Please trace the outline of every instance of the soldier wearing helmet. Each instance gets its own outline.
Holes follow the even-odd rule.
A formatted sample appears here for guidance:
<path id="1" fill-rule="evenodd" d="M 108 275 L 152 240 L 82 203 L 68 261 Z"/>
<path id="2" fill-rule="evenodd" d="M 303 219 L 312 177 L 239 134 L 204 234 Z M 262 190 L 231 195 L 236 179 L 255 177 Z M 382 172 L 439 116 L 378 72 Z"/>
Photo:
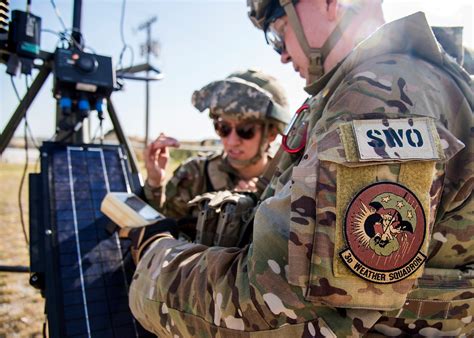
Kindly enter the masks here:
<path id="1" fill-rule="evenodd" d="M 216 153 L 191 158 L 177 168 L 172 177 L 168 182 L 164 194 L 162 189 L 168 154 L 168 147 L 174 147 L 179 145 L 175 139 L 162 134 L 145 149 L 145 163 L 148 175 L 145 186 L 145 195 L 154 207 L 163 212 L 166 216 L 179 219 L 192 217 L 187 222 L 191 221 L 195 216 L 187 203 L 195 196 L 212 191 L 229 190 L 256 191 L 256 178 L 261 175 L 269 160 L 269 146 L 278 133 L 282 133 L 289 119 L 286 98 L 283 90 L 274 78 L 260 71 L 251 69 L 233 73 L 225 79 L 213 82 L 194 92 L 191 103 L 200 111 L 208 111 L 224 149 L 222 153 Z"/>
<path id="2" fill-rule="evenodd" d="M 283 63 L 290 63 L 307 81 L 306 90 L 311 96 L 300 108 L 284 134 L 282 146 L 285 150 L 255 212 L 252 242 L 242 249 L 184 244 L 166 234 L 157 234 L 144 244 L 134 243 L 141 251 L 134 280 L 130 288 L 130 308 L 140 323 L 160 336 L 251 337 L 294 337 L 471 336 L 474 331 L 473 245 L 474 241 L 473 158 L 473 117 L 474 99 L 470 77 L 438 44 L 422 12 L 385 24 L 380 0 L 248 0 L 250 17 L 279 54 Z M 379 223 L 380 210 L 392 210 L 400 217 L 388 217 Z M 368 226 L 382 223 L 378 229 Z M 378 231 L 383 240 L 373 235 Z"/>

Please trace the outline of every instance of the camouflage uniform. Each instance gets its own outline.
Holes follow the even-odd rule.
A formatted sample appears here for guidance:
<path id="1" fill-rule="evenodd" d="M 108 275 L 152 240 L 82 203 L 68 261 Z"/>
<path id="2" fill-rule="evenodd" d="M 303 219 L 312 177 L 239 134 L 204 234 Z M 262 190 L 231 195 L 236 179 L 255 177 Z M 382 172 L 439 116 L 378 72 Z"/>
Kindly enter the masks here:
<path id="1" fill-rule="evenodd" d="M 468 265 L 473 263 L 472 250 L 474 246 L 472 187 L 474 180 L 473 159 L 473 97 L 468 76 L 440 51 L 423 14 L 419 13 L 385 25 L 361 44 L 335 69 L 306 89 L 313 96 L 308 102 L 310 109 L 300 116 L 296 129 L 308 126 L 308 138 L 302 157 L 284 153 L 264 201 L 258 207 L 254 221 L 253 242 L 243 249 L 212 247 L 181 242 L 166 235 L 150 244 L 139 263 L 130 290 L 130 308 L 141 324 L 161 337 L 265 337 L 422 336 L 467 336 L 473 333 L 474 277 Z M 349 223 L 345 222 L 358 193 L 371 190 L 375 183 L 395 185 L 416 196 L 419 216 L 424 212 L 427 222 L 421 236 L 420 251 L 428 260 L 407 277 L 392 283 L 379 283 L 376 276 L 360 278 L 368 269 L 359 269 L 359 275 L 349 268 L 347 256 L 341 255 L 350 239 L 345 232 Z M 356 147 L 359 130 L 376 123 L 389 127 L 399 122 L 413 124 L 420 120 L 426 123 L 433 147 L 433 155 L 418 154 L 413 160 L 408 154 L 389 154 L 389 147 L 382 148 L 368 160 L 361 157 L 367 154 Z M 294 138 L 290 144 L 297 145 L 301 140 Z M 408 273 L 411 267 L 406 266 L 403 273 Z"/>
<path id="2" fill-rule="evenodd" d="M 464 47 L 464 55 L 463 66 L 468 72 L 472 77 L 474 74 L 474 48 Z"/>
<path id="3" fill-rule="evenodd" d="M 190 200 L 196 196 L 210 191 L 233 190 L 242 179 L 234 168 L 229 163 L 226 156 L 221 153 L 215 153 L 210 155 L 194 157 L 188 160 L 177 168 L 174 172 L 172 178 L 167 182 L 164 195 L 161 187 L 153 188 L 146 183 L 144 189 L 146 198 L 153 207 L 169 217 L 179 219 L 185 217 L 197 217 L 187 204 Z"/>
<path id="4" fill-rule="evenodd" d="M 474 68 L 473 51 L 469 48 L 462 45 L 462 39 L 463 27 L 432 27 L 434 33 L 436 38 L 448 54 L 455 58 L 458 63 L 470 74 L 474 74 Z"/>
<path id="5" fill-rule="evenodd" d="M 223 80 L 215 81 L 194 92 L 192 98 L 193 105 L 200 111 L 209 111 L 209 115 L 213 120 L 222 117 L 240 120 L 261 122 L 263 127 L 258 151 L 253 158 L 246 160 L 235 160 L 222 154 L 215 154 L 192 158 L 182 165 L 174 172 L 173 176 L 167 184 L 165 194 L 162 187 L 152 187 L 146 182 L 144 188 L 145 195 L 150 204 L 168 217 L 193 219 L 197 212 L 186 204 L 196 196 L 208 192 L 226 190 L 232 190 L 241 182 L 249 182 L 253 179 L 248 180 L 242 179 L 234 168 L 237 165 L 247 165 L 255 163 L 264 156 L 268 156 L 268 129 L 270 124 L 274 125 L 281 134 L 289 119 L 286 95 L 276 79 L 255 69 L 249 69 L 235 72 Z"/>

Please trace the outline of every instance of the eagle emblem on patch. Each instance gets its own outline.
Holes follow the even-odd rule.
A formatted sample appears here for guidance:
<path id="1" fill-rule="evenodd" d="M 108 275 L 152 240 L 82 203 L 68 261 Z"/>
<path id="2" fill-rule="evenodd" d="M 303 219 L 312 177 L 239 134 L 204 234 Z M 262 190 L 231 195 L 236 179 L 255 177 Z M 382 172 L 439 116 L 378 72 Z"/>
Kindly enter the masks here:
<path id="1" fill-rule="evenodd" d="M 350 203 L 345 216 L 343 230 L 347 247 L 339 255 L 350 270 L 358 276 L 372 282 L 385 284 L 397 282 L 410 276 L 422 266 L 427 257 L 420 251 L 426 236 L 426 220 L 424 211 L 417 197 L 407 188 L 399 184 L 387 182 L 382 182 L 370 185 L 361 190 Z"/>

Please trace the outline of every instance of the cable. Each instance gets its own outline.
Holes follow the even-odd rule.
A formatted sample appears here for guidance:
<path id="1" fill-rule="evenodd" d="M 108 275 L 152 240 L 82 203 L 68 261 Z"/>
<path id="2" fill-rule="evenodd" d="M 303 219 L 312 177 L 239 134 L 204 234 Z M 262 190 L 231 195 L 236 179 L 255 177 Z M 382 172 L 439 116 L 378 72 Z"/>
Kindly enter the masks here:
<path id="1" fill-rule="evenodd" d="M 59 43 L 63 43 L 62 44 L 61 48 L 65 48 L 67 47 L 63 44 L 66 43 L 70 44 L 69 43 L 69 41 L 67 37 L 67 33 L 65 32 L 57 32 L 53 30 L 49 29 L 42 29 L 41 32 L 43 32 L 48 33 L 56 35 L 59 39 L 57 43 L 56 44 L 56 48 L 58 47 Z"/>
<path id="2" fill-rule="evenodd" d="M 26 113 L 24 118 L 25 120 L 25 124 L 27 127 L 29 133 L 30 139 L 37 150 L 39 150 L 38 142 L 37 142 L 35 137 L 34 136 L 30 126 L 27 122 Z M 29 76 L 25 75 L 25 83 L 27 91 L 29 91 L 30 87 L 29 83 L 28 82 L 28 77 Z"/>
<path id="3" fill-rule="evenodd" d="M 24 140 L 25 160 L 25 164 L 23 170 L 22 176 L 20 182 L 18 197 L 18 203 L 20 211 L 20 219 L 25 240 L 26 244 L 29 245 L 29 242 L 26 230 L 23 214 L 22 195 L 22 191 L 27 171 L 28 167 L 28 145 L 27 128 L 27 124 L 26 113 L 24 119 L 25 120 L 24 127 Z M 21 103 L 21 99 L 12 76 L 10 76 L 12 86 L 17 97 Z"/>
<path id="4" fill-rule="evenodd" d="M 21 101 L 21 99 L 18 91 L 15 84 L 13 79 L 13 75 L 10 75 L 11 83 L 15 93 L 18 100 L 19 101 Z"/>
<path id="5" fill-rule="evenodd" d="M 72 35 L 72 31 L 72 29 L 68 29 L 65 24 L 63 20 L 60 12 L 58 7 L 56 5 L 55 0 L 50 0 L 50 2 L 54 10 L 56 15 L 60 22 L 63 28 L 63 33 L 59 33 L 62 34 L 64 34 L 66 37 L 66 33 L 69 37 L 69 40 L 72 41 L 73 45 L 74 45 L 80 50 L 82 50 L 82 46 L 80 45 L 78 41 L 76 41 Z M 70 32 L 71 32 L 71 33 L 67 33 Z"/>
<path id="6" fill-rule="evenodd" d="M 119 58 L 119 60 L 116 67 L 118 69 L 122 68 L 122 62 L 124 54 L 128 48 L 129 51 L 130 49 L 131 59 L 130 65 L 131 67 L 134 63 L 134 52 L 132 47 L 125 41 L 124 30 L 125 9 L 126 5 L 126 0 L 122 0 L 121 12 L 120 25 L 120 33 L 121 41 L 123 46 L 120 53 Z"/>
<path id="7" fill-rule="evenodd" d="M 93 55 L 94 54 L 98 54 L 97 53 L 92 47 L 88 46 L 84 46 L 84 51 L 87 50 L 91 51 Z"/>
<path id="8" fill-rule="evenodd" d="M 52 34 L 58 36 L 59 40 L 58 42 L 65 42 L 69 44 L 69 46 L 71 42 L 81 51 L 81 47 L 77 41 L 72 37 L 71 33 L 71 29 L 67 29 L 61 32 L 59 32 L 49 29 L 43 29 L 40 31 Z M 92 50 L 94 54 L 96 54 L 94 50 L 90 47 L 87 46 L 88 49 Z M 66 48 L 63 44 L 62 48 Z"/>
<path id="9" fill-rule="evenodd" d="M 44 32 L 53 34 L 57 36 L 62 40 L 67 40 L 66 34 L 68 33 L 64 32 L 58 32 L 51 29 L 47 29 L 45 28 L 40 30 L 42 31 L 40 32 Z"/>
<path id="10" fill-rule="evenodd" d="M 67 30 L 66 26 L 63 20 L 59 10 L 56 5 L 54 0 L 50 0 L 50 2 L 52 5 L 56 15 L 60 22 L 62 26 L 64 31 L 68 31 Z"/>

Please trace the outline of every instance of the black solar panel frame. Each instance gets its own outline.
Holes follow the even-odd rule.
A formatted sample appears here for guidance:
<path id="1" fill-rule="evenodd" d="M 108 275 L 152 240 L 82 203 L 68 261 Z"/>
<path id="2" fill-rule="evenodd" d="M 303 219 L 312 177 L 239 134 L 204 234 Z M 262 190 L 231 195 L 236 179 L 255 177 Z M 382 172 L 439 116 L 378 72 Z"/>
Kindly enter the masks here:
<path id="1" fill-rule="evenodd" d="M 41 175 L 37 176 L 33 175 L 30 184 L 30 190 L 34 196 L 30 196 L 30 203 L 35 203 L 36 207 L 29 205 L 33 217 L 30 221 L 30 230 L 33 241 L 31 252 L 40 256 L 31 258 L 31 272 L 38 272 L 43 276 L 45 285 L 44 292 L 46 303 L 46 311 L 48 319 L 49 337 L 81 337 L 85 335 L 66 335 L 67 328 L 70 332 L 74 325 L 74 317 L 70 310 L 74 307 L 69 307 L 66 314 L 64 310 L 66 302 L 65 297 L 67 288 L 64 277 L 67 272 L 61 267 L 58 238 L 60 234 L 57 230 L 57 221 L 52 213 L 59 214 L 53 194 L 57 194 L 57 190 L 52 188 L 53 172 L 54 168 L 52 162 L 56 153 L 67 149 L 67 145 L 62 145 L 52 142 L 45 142 L 41 148 Z M 119 146 L 111 145 L 81 145 L 71 148 L 98 149 L 104 151 L 121 153 L 124 168 L 123 172 L 127 179 L 131 191 L 137 192 L 141 189 L 139 176 L 131 174 L 130 168 L 123 149 Z M 96 297 L 103 297 L 105 293 L 116 295 L 121 294 L 126 296 L 126 289 L 122 288 L 115 289 L 104 285 L 102 291 L 88 290 L 89 294 L 97 293 Z M 112 319 L 103 306 L 97 302 L 96 306 L 92 307 L 92 311 L 101 312 L 111 323 Z M 135 323 L 138 333 L 137 337 L 148 337 L 153 336 Z M 122 253 L 127 250 L 128 241 L 121 241 Z M 100 325 L 101 321 L 95 319 L 100 317 L 101 313 L 93 313 L 95 323 Z M 116 334 L 106 337 L 125 337 L 121 331 L 120 335 Z M 111 222 L 103 216 L 105 232 L 105 222 Z M 127 274 L 128 283 L 130 282 L 131 274 Z M 124 304 L 120 303 L 121 309 L 125 311 Z M 63 281 L 58 277 L 63 272 Z M 116 329 L 112 322 L 112 330 Z M 108 303 L 109 311 L 112 304 Z M 66 212 L 63 217 L 69 217 Z M 86 307 L 89 308 L 89 301 Z M 83 259 L 86 255 L 81 255 Z M 91 336 L 86 333 L 86 337 Z M 91 335 L 95 337 L 99 335 Z"/>

